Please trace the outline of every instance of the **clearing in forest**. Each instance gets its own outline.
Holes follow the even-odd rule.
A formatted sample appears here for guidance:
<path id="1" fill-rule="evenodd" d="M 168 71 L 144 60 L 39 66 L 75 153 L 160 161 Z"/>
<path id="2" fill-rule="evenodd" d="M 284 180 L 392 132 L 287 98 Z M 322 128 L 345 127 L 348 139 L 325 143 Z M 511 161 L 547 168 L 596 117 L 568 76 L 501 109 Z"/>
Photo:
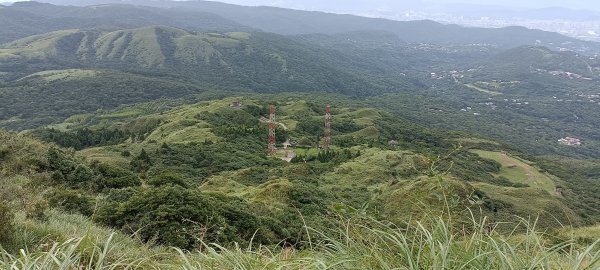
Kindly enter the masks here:
<path id="1" fill-rule="evenodd" d="M 540 188 L 552 194 L 555 192 L 555 186 L 554 182 L 549 175 L 541 172 L 526 161 L 510 155 L 510 154 L 503 152 L 498 152 L 478 150 L 472 150 L 472 152 L 478 154 L 480 157 L 493 160 L 499 162 L 502 166 L 498 175 L 506 178 L 513 182 L 526 184 L 532 187 Z"/>
<path id="2" fill-rule="evenodd" d="M 493 91 L 479 87 L 473 84 L 465 84 L 466 87 L 476 90 L 480 92 L 492 95 L 500 95 L 503 93 Z"/>

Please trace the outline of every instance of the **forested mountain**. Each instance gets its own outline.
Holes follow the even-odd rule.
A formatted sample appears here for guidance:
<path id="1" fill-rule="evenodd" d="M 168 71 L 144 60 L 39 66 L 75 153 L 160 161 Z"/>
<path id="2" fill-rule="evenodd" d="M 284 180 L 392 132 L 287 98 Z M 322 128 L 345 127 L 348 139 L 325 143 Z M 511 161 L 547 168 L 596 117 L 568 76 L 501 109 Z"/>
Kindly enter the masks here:
<path id="1" fill-rule="evenodd" d="M 404 22 L 355 16 L 303 11 L 269 7 L 247 7 L 208 1 L 116 1 L 104 1 L 72 2 L 68 3 L 74 5 L 98 5 L 96 6 L 59 8 L 55 6 L 33 2 L 20 2 L 9 7 L 0 14 L 0 21 L 5 19 L 3 14 L 13 10 L 28 13 L 45 19 L 26 21 L 20 20 L 19 28 L 35 29 L 42 26 L 37 33 L 31 31 L 27 34 L 36 34 L 46 31 L 73 28 L 82 28 L 99 26 L 132 28 L 147 25 L 148 21 L 155 25 L 164 25 L 198 31 L 247 31 L 240 25 L 284 35 L 309 34 L 317 33 L 330 34 L 358 31 L 386 31 L 398 35 L 402 40 L 412 43 L 432 43 L 448 45 L 481 44 L 489 44 L 505 48 L 509 48 L 525 45 L 542 45 L 557 49 L 563 47 L 589 53 L 600 52 L 600 46 L 592 42 L 586 42 L 554 33 L 528 29 L 521 27 L 513 27 L 494 29 L 470 28 L 453 25 L 445 25 L 431 21 L 416 21 Z M 123 3 L 142 6 L 155 6 L 155 9 L 123 5 Z M 12 27 L 2 31 L 14 32 Z"/>
<path id="2" fill-rule="evenodd" d="M 365 72 L 358 67 L 346 64 L 344 56 L 336 55 L 334 51 L 326 49 L 316 50 L 312 47 L 299 44 L 290 39 L 275 35 L 257 32 L 251 33 L 235 32 L 222 34 L 212 33 L 193 33 L 185 30 L 166 27 L 148 27 L 138 29 L 109 32 L 67 30 L 30 37 L 6 44 L 0 51 L 0 70 L 5 72 L 8 77 L 16 78 L 34 72 L 50 69 L 75 68 L 107 68 L 159 74 L 168 74 L 201 83 L 233 88 L 251 89 L 255 91 L 311 91 L 340 92 L 357 96 L 365 96 L 395 88 L 413 87 L 408 78 L 381 79 Z M 21 70 L 14 67 L 26 67 Z"/>
<path id="3" fill-rule="evenodd" d="M 135 28 L 153 25 L 163 25 L 188 29 L 192 31 L 209 32 L 249 31 L 251 28 L 211 13 L 196 11 L 179 11 L 167 10 L 149 7 L 121 5 L 104 5 L 89 7 L 67 7 L 41 3 L 33 2 L 19 2 L 0 10 L 0 22 L 4 26 L 0 30 L 0 44 L 29 36 L 53 31 L 69 29 L 96 29 L 117 30 L 127 28 Z"/>

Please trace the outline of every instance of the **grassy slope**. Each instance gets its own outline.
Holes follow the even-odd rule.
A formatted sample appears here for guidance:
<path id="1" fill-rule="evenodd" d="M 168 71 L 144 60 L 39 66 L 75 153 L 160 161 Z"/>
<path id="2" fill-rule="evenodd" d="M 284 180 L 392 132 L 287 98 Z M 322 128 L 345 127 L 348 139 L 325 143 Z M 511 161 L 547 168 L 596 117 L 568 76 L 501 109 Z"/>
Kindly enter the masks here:
<path id="1" fill-rule="evenodd" d="M 541 172 L 526 161 L 516 157 L 511 156 L 507 153 L 477 150 L 472 151 L 484 158 L 494 160 L 500 163 L 502 167 L 499 174 L 516 183 L 526 184 L 533 188 L 544 190 L 550 194 L 554 194 L 556 185 L 551 176 Z"/>

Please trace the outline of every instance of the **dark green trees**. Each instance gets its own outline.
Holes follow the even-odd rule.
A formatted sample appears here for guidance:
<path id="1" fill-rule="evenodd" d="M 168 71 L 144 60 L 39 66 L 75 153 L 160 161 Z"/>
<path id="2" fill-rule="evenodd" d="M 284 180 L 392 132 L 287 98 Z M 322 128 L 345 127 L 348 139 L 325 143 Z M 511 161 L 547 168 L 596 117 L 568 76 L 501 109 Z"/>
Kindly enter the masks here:
<path id="1" fill-rule="evenodd" d="M 134 158 L 131 162 L 130 164 L 133 171 L 140 172 L 144 172 L 148 170 L 152 165 L 153 164 L 151 159 L 147 152 L 143 148 L 139 155 Z"/>

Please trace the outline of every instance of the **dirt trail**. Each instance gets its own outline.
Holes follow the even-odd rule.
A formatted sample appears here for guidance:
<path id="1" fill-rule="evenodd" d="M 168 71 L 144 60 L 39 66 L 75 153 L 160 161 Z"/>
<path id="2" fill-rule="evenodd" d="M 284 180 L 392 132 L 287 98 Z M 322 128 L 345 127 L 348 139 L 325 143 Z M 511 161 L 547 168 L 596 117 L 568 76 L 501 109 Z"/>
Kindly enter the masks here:
<path id="1" fill-rule="evenodd" d="M 294 151 L 290 151 L 286 150 L 287 154 L 286 152 L 286 157 L 283 157 L 279 159 L 289 162 L 291 162 L 292 159 L 296 157 L 296 153 Z"/>
<path id="2" fill-rule="evenodd" d="M 262 115 L 259 119 L 259 122 L 264 123 L 268 123 L 270 120 L 267 118 L 263 116 Z M 289 130 L 289 129 L 284 123 L 280 122 L 275 121 L 277 122 L 275 123 L 279 125 L 285 130 Z"/>
<path id="3" fill-rule="evenodd" d="M 527 167 L 522 167 L 526 172 L 527 177 L 528 175 L 528 180 L 536 184 L 537 185 L 539 185 L 538 181 L 537 183 L 537 178 L 535 177 L 533 172 L 530 167 L 526 166 Z"/>

